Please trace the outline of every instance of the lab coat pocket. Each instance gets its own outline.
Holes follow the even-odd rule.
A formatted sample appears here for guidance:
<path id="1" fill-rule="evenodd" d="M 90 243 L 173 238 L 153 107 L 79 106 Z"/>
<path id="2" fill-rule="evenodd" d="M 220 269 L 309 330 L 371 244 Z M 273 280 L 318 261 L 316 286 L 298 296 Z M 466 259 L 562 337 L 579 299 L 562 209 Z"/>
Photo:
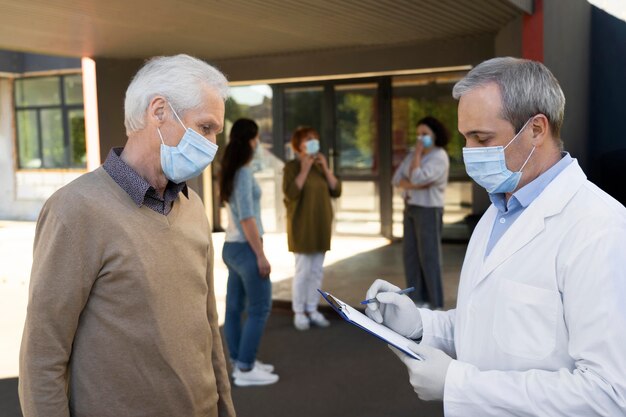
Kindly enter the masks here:
<path id="1" fill-rule="evenodd" d="M 502 280 L 499 288 L 495 311 L 493 335 L 499 347 L 507 354 L 528 359 L 537 360 L 545 358 L 555 349 L 557 318 L 559 297 L 558 293 L 548 290 L 509 280 Z"/>

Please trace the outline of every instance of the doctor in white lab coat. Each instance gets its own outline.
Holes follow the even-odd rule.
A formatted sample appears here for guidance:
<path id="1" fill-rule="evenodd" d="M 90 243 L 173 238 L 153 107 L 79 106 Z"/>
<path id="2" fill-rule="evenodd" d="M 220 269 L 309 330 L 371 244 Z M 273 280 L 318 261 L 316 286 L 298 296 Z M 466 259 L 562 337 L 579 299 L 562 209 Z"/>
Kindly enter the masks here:
<path id="1" fill-rule="evenodd" d="M 575 159 L 563 151 L 559 134 L 563 119 L 565 99 L 558 82 L 546 67 L 536 62 L 512 58 L 495 58 L 479 65 L 454 87 L 453 96 L 459 100 L 458 129 L 465 136 L 464 161 L 469 175 L 487 190 L 493 203 L 477 225 L 470 241 L 462 269 L 456 309 L 444 312 L 416 308 L 407 296 L 394 293 L 399 288 L 379 279 L 368 290 L 367 298 L 376 297 L 379 302 L 368 305 L 367 315 L 419 343 L 413 349 L 425 359 L 420 362 L 396 351 L 409 370 L 410 381 L 421 400 L 443 400 L 445 417 L 532 416 L 626 416 L 626 208 L 589 181 Z"/>

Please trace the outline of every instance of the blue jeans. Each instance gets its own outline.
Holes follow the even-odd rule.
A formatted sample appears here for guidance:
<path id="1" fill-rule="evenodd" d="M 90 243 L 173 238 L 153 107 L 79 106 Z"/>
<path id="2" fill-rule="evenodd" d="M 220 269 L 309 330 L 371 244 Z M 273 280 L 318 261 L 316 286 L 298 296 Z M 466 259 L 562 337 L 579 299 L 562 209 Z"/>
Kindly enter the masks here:
<path id="1" fill-rule="evenodd" d="M 253 367 L 260 342 L 271 307 L 271 280 L 260 276 L 255 253 L 247 242 L 225 242 L 222 254 L 223 259 L 228 268 L 229 273 L 227 285 L 226 310 L 224 329 L 225 337 L 231 358 L 238 367 L 245 369 Z M 242 316 L 244 312 L 248 313 L 246 319 L 242 321 Z"/>

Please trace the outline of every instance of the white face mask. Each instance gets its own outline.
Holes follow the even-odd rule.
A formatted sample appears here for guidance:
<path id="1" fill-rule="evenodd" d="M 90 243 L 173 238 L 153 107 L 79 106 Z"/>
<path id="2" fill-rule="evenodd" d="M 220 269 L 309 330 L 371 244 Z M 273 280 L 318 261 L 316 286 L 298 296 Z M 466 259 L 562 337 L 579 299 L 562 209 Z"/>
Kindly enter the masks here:
<path id="1" fill-rule="evenodd" d="M 178 184 L 200 175 L 205 168 L 211 163 L 219 147 L 192 129 L 185 127 L 181 120 L 172 106 L 168 103 L 174 114 L 180 123 L 186 130 L 178 145 L 174 147 L 169 146 L 164 143 L 162 135 L 158 126 L 157 130 L 161 140 L 160 156 L 162 168 L 165 176 L 171 181 Z"/>
<path id="2" fill-rule="evenodd" d="M 515 191 L 521 178 L 523 169 L 529 160 L 535 150 L 534 146 L 520 170 L 516 172 L 510 171 L 507 166 L 504 151 L 524 130 L 529 123 L 534 117 L 533 115 L 524 125 L 520 130 L 506 146 L 495 146 L 485 147 L 463 148 L 463 157 L 466 171 L 473 180 L 487 190 L 488 193 L 509 193 Z"/>
<path id="3" fill-rule="evenodd" d="M 309 155 L 313 155 L 318 153 L 320 149 L 320 144 L 318 139 L 310 139 L 312 140 L 308 140 L 305 144 L 306 149 L 306 153 Z"/>

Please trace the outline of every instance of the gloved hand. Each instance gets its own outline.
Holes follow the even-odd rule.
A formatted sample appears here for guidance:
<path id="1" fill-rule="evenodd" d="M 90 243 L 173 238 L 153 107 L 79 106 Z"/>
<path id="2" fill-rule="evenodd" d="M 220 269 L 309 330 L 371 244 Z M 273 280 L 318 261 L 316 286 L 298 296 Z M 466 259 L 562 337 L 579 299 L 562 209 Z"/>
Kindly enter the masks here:
<path id="1" fill-rule="evenodd" d="M 445 381 L 448 368 L 453 359 L 441 350 L 429 346 L 414 344 L 409 347 L 412 351 L 424 359 L 421 361 L 414 359 L 403 352 L 391 346 L 389 346 L 406 366 L 409 374 L 410 382 L 418 396 L 422 400 L 428 401 L 433 400 L 443 400 L 444 394 Z"/>
<path id="2" fill-rule="evenodd" d="M 365 311 L 366 315 L 378 323 L 383 324 L 396 332 L 410 339 L 418 339 L 422 337 L 422 330 L 423 326 L 421 316 L 418 309 L 407 295 L 403 294 L 396 294 L 396 291 L 400 291 L 400 288 L 384 280 L 377 279 L 370 287 L 366 294 L 366 299 L 376 298 L 379 302 L 367 304 Z"/>

